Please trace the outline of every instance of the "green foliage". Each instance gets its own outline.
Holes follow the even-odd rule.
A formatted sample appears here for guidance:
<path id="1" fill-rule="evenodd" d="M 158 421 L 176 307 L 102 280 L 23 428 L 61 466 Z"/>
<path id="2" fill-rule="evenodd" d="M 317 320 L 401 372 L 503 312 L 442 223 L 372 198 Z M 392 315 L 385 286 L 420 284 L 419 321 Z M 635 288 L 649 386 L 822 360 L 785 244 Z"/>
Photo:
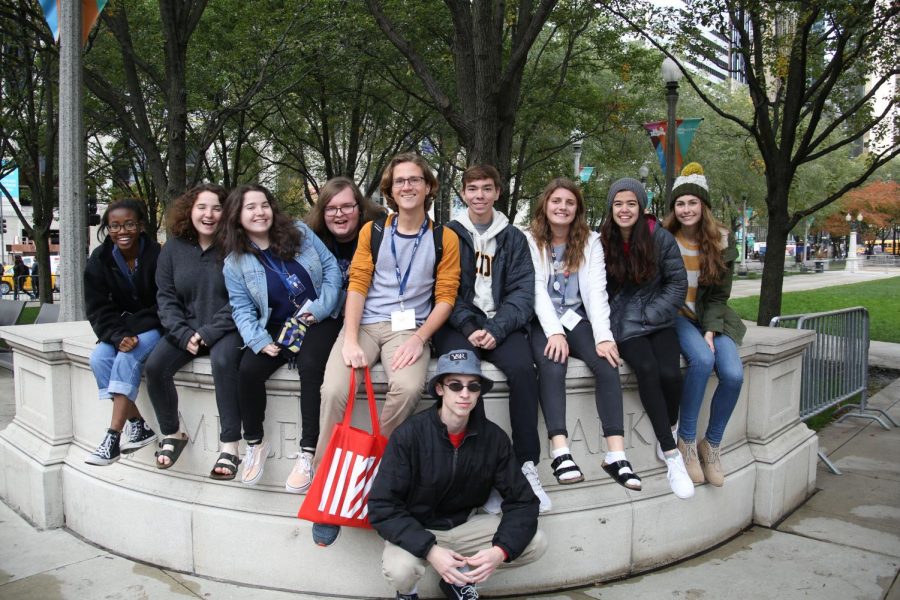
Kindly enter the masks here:
<path id="1" fill-rule="evenodd" d="M 784 293 L 781 314 L 788 315 L 821 312 L 859 306 L 864 306 L 870 313 L 870 339 L 900 344 L 900 313 L 897 309 L 897 298 L 900 293 L 900 276 L 870 282 L 824 288 L 816 290 Z M 756 320 L 760 296 L 730 299 L 729 304 L 743 319 Z"/>

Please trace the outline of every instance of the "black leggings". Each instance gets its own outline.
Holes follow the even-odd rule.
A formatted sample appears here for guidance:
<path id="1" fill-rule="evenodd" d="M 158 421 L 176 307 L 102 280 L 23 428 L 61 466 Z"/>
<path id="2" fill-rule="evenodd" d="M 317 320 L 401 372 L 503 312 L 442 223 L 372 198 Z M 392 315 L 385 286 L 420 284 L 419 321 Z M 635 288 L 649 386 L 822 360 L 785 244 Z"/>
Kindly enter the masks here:
<path id="1" fill-rule="evenodd" d="M 306 333 L 298 358 L 298 372 L 301 380 L 300 401 L 302 428 L 300 447 L 314 449 L 318 444 L 321 401 L 321 389 L 324 377 L 326 363 L 343 324 L 343 317 L 326 319 L 311 326 Z"/>
<path id="2" fill-rule="evenodd" d="M 604 437 L 624 435 L 623 414 L 623 400 L 618 370 L 597 354 L 591 324 L 583 319 L 566 335 L 570 356 L 583 360 L 595 377 L 595 405 L 602 424 Z M 532 354 L 539 371 L 541 405 L 549 438 L 559 434 L 568 437 L 566 426 L 566 376 L 568 363 L 556 363 L 543 354 L 548 340 L 539 322 L 535 318 L 532 322 L 531 334 Z"/>
<path id="3" fill-rule="evenodd" d="M 241 417 L 238 395 L 238 365 L 241 359 L 242 340 L 238 332 L 234 331 L 220 338 L 211 348 L 201 347 L 199 355 L 209 353 L 220 424 L 220 441 L 226 443 L 241 440 Z M 147 360 L 145 368 L 148 394 L 153 405 L 163 436 L 175 434 L 179 429 L 178 396 L 174 381 L 174 377 L 178 370 L 198 356 L 180 348 L 164 337 L 158 343 Z"/>
<path id="4" fill-rule="evenodd" d="M 506 375 L 509 392 L 509 409 L 513 447 L 517 459 L 520 464 L 530 461 L 537 465 L 540 458 L 540 440 L 538 432 L 538 395 L 537 376 L 529 351 L 529 342 L 524 332 L 520 330 L 512 332 L 492 350 L 486 350 L 472 346 L 465 335 L 448 324 L 444 324 L 434 336 L 435 349 L 439 355 L 458 349 L 470 349 L 481 358 L 491 362 Z M 484 405 L 480 401 L 477 406 Z"/>
<path id="5" fill-rule="evenodd" d="M 642 336 L 633 338 L 617 343 L 621 357 L 627 362 L 636 375 L 641 402 L 650 420 L 657 438 L 664 452 L 673 450 L 676 446 L 671 429 L 677 422 L 683 384 L 680 366 L 680 348 L 675 328 L 670 327 Z"/>

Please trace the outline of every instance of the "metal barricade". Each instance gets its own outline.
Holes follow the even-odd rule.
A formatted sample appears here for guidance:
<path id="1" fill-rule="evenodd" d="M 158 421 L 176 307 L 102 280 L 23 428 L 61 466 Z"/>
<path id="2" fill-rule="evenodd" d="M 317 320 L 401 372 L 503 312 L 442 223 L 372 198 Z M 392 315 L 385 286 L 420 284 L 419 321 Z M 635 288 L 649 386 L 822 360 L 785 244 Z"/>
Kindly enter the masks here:
<path id="1" fill-rule="evenodd" d="M 867 407 L 869 328 L 869 314 L 863 306 L 839 310 L 803 315 L 791 315 L 775 317 L 770 321 L 770 326 L 811 330 L 816 332 L 815 341 L 804 351 L 801 390 L 800 417 L 805 420 L 859 394 L 860 402 L 844 404 L 841 409 L 858 409 L 845 413 L 838 421 L 851 417 L 875 420 L 885 429 L 890 428 L 887 422 L 897 425 L 884 410 Z M 841 475 L 840 471 L 820 450 L 818 455 L 834 474 Z"/>

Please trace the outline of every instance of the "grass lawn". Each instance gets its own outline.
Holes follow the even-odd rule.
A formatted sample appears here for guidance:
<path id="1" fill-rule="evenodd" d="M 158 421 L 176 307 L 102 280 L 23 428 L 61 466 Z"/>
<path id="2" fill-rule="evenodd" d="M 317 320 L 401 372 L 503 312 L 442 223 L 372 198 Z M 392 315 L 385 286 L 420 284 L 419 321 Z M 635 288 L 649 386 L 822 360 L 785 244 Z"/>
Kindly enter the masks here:
<path id="1" fill-rule="evenodd" d="M 830 287 L 814 290 L 787 293 L 783 294 L 782 314 L 787 315 L 821 312 L 857 306 L 868 308 L 870 321 L 870 336 L 872 340 L 900 343 L 900 276 L 871 282 Z M 758 313 L 759 296 L 730 299 L 728 304 L 744 319 L 755 321 Z"/>

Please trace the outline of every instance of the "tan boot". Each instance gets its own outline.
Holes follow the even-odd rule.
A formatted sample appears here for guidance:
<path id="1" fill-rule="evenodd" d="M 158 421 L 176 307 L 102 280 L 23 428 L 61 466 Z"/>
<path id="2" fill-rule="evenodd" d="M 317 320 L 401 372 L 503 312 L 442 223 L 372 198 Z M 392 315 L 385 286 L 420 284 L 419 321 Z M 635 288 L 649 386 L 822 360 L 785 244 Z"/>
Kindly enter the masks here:
<path id="1" fill-rule="evenodd" d="M 720 445 L 713 446 L 704 438 L 697 447 L 701 466 L 707 481 L 711 484 L 717 487 L 723 486 L 725 479 L 725 475 L 720 460 Z"/>
<path id="2" fill-rule="evenodd" d="M 682 455 L 687 472 L 691 480 L 695 484 L 701 484 L 705 482 L 704 473 L 699 461 L 696 441 L 686 442 L 679 437 L 677 440 L 677 448 Z"/>

